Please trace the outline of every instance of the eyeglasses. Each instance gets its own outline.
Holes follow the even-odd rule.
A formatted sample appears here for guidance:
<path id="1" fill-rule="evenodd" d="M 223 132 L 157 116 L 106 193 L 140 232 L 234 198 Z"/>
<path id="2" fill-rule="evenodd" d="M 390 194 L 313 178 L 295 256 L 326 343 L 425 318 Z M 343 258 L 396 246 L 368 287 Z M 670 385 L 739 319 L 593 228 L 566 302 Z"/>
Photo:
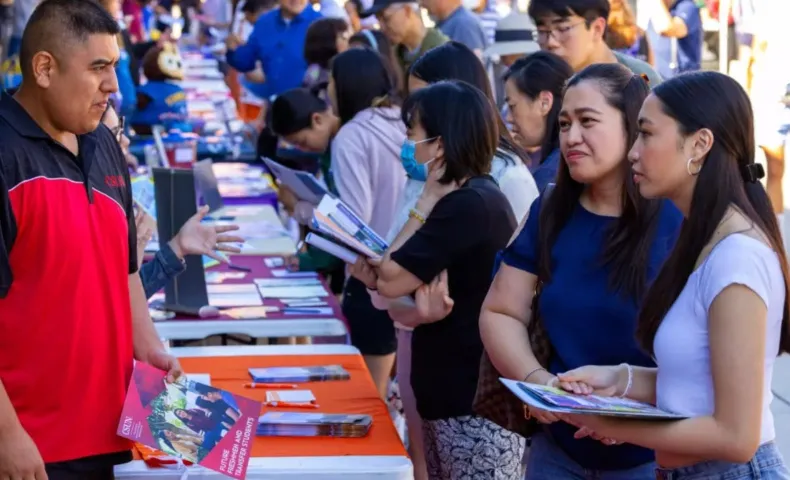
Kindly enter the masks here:
<path id="1" fill-rule="evenodd" d="M 115 137 L 118 142 L 120 143 L 125 130 L 125 119 L 124 115 L 119 117 L 119 122 L 117 126 L 111 129 L 111 131 Z"/>
<path id="2" fill-rule="evenodd" d="M 575 28 L 587 22 L 583 20 L 574 24 L 557 26 L 548 28 L 544 27 L 537 27 L 537 38 L 538 42 L 543 43 L 547 42 L 550 38 L 554 38 L 555 40 L 560 41 L 566 37 Z"/>

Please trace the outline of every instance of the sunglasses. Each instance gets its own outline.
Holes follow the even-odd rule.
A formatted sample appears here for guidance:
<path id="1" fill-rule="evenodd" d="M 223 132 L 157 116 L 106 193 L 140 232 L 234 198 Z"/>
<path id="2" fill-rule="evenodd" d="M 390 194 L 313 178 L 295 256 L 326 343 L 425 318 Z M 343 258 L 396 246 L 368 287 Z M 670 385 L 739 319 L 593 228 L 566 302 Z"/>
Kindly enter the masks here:
<path id="1" fill-rule="evenodd" d="M 115 137 L 119 144 L 125 131 L 125 119 L 124 115 L 119 117 L 119 122 L 117 126 L 111 129 L 111 131 Z"/>

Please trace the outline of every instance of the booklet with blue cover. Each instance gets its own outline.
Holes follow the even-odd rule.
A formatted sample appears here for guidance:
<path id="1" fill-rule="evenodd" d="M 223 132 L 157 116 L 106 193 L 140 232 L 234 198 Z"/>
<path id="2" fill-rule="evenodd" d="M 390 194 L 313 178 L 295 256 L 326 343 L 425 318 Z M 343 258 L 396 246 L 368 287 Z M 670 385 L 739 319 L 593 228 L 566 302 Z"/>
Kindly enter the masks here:
<path id="1" fill-rule="evenodd" d="M 300 383 L 316 381 L 347 380 L 350 378 L 349 372 L 339 365 L 328 365 L 324 366 L 284 367 L 252 368 L 248 369 L 253 381 L 257 383 Z"/>

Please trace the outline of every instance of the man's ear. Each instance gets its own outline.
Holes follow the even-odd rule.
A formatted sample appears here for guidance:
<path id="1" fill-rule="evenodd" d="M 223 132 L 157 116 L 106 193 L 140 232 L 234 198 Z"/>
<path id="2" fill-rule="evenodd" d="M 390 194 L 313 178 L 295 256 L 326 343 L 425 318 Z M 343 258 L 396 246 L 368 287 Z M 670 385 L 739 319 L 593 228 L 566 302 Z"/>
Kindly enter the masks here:
<path id="1" fill-rule="evenodd" d="M 593 34 L 595 39 L 600 39 L 602 42 L 607 26 L 607 19 L 602 17 L 598 17 L 590 23 L 588 28 Z"/>
<path id="2" fill-rule="evenodd" d="M 39 51 L 33 57 L 31 63 L 31 70 L 38 86 L 42 88 L 49 88 L 52 82 L 52 78 L 57 68 L 57 62 L 55 58 L 51 53 L 44 51 Z"/>

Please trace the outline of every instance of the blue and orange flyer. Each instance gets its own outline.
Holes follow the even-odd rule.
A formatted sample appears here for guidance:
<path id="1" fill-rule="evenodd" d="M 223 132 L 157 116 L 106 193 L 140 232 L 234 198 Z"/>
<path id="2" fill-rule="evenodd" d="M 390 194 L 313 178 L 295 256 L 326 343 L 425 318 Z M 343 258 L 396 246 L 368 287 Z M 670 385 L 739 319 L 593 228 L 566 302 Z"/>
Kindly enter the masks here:
<path id="1" fill-rule="evenodd" d="M 171 385 L 166 382 L 166 373 L 142 362 L 136 362 L 118 429 L 118 435 L 237 479 L 245 477 L 262 403 L 196 382 L 183 377 Z"/>

